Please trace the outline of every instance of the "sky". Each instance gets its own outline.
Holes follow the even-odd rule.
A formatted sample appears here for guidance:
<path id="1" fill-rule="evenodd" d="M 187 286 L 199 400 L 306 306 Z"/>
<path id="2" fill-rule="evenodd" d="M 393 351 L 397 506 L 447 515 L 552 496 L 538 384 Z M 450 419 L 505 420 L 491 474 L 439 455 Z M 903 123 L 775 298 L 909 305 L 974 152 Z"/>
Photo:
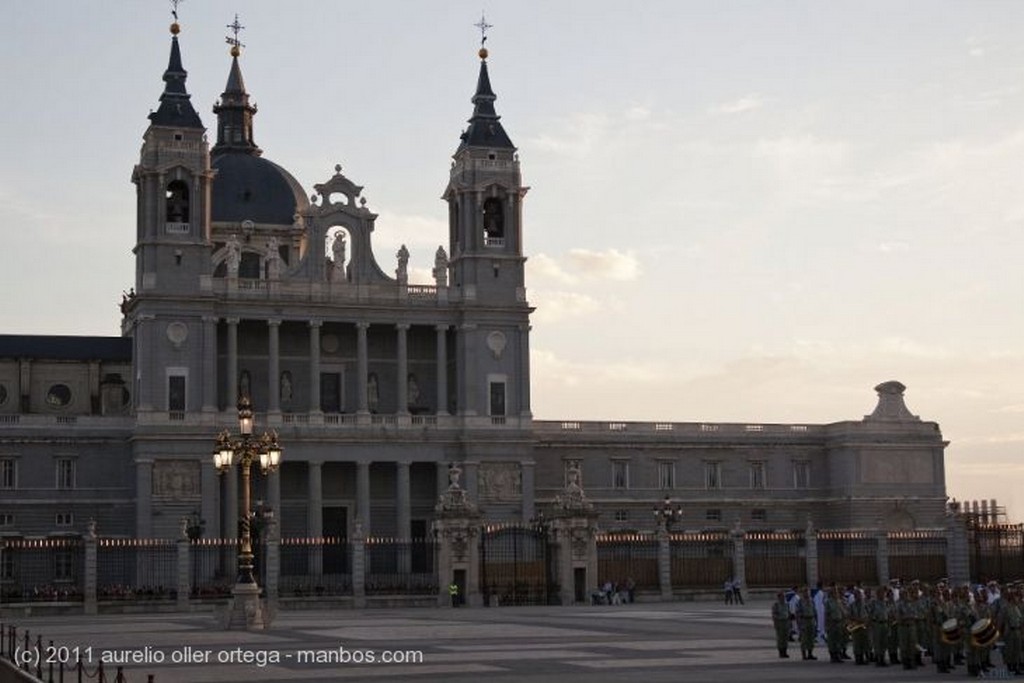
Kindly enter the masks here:
<path id="1" fill-rule="evenodd" d="M 327 180 L 338 163 L 379 215 L 373 240 L 378 262 L 389 272 L 400 244 L 409 246 L 411 280 L 428 283 L 435 248 L 447 241 L 445 205 L 440 199 L 477 80 L 480 10 L 487 11 L 490 74 L 503 124 L 518 148 L 529 193 L 523 208 L 528 297 L 535 309 L 531 339 L 533 408 L 536 419 L 773 423 L 824 423 L 860 419 L 875 407 L 875 384 L 901 380 L 911 412 L 939 424 L 946 439 L 947 493 L 959 499 L 997 499 L 1017 522 L 1024 518 L 1024 291 L 1021 272 L 1024 232 L 1024 3 L 1009 1 L 687 1 L 523 0 L 517 3 L 289 0 L 182 0 L 180 41 L 192 100 L 208 129 L 230 65 L 227 25 L 240 13 L 244 81 L 258 106 L 254 134 L 266 157 L 288 169 L 306 189 Z M 170 2 L 52 0 L 29 11 L 8 13 L 0 53 L 6 95 L 0 113 L 0 212 L 4 333 L 118 335 L 120 293 L 132 286 L 135 192 L 130 180 L 150 111 L 157 106 L 169 49 Z"/>

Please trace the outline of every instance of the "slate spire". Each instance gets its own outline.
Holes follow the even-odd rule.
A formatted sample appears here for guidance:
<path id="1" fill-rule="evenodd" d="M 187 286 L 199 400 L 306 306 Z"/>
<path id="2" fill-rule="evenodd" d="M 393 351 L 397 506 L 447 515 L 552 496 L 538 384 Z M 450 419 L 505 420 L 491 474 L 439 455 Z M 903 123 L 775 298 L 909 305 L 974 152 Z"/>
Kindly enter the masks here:
<path id="1" fill-rule="evenodd" d="M 180 25 L 176 22 L 171 25 L 172 41 L 168 66 L 163 75 L 165 84 L 164 91 L 161 95 L 159 108 L 148 116 L 152 125 L 183 128 L 204 128 L 199 116 L 192 106 L 186 86 L 187 72 L 183 67 L 178 39 Z"/>
<path id="2" fill-rule="evenodd" d="M 214 154 L 231 151 L 258 155 L 262 154 L 253 137 L 253 118 L 258 108 L 250 102 L 250 98 L 245 86 L 239 62 L 242 44 L 238 40 L 238 33 L 243 27 L 239 24 L 237 14 L 234 23 L 228 27 L 234 29 L 234 37 L 226 39 L 232 46 L 231 50 L 232 62 L 225 89 L 213 110 L 218 119 L 217 141 L 213 149 Z"/>
<path id="3" fill-rule="evenodd" d="M 469 126 L 461 137 L 462 142 L 461 147 L 484 147 L 494 149 L 504 148 L 511 149 L 515 148 L 502 126 L 494 106 L 496 96 L 491 86 L 487 65 L 488 52 L 486 48 L 481 47 L 478 53 L 481 61 L 476 91 L 471 101 L 475 105 L 472 117 L 468 120 Z"/>

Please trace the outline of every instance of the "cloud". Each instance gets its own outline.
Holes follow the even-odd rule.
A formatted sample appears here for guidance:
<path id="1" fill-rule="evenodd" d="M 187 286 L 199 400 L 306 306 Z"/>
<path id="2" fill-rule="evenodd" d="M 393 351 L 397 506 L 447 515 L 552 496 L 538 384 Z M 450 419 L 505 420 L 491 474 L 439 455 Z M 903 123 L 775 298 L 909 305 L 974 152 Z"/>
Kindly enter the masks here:
<path id="1" fill-rule="evenodd" d="M 375 244 L 397 247 L 401 244 L 405 244 L 410 250 L 416 247 L 428 247 L 433 246 L 435 250 L 439 244 L 447 244 L 448 238 L 448 226 L 446 221 L 435 217 L 429 217 L 411 214 L 400 214 L 381 211 L 376 221 Z"/>
<path id="2" fill-rule="evenodd" d="M 536 310 L 531 319 L 535 323 L 552 323 L 575 317 L 582 317 L 599 311 L 603 308 L 600 302 L 592 296 L 576 292 L 564 291 L 548 291 L 542 290 L 531 290 L 530 295 L 531 304 L 535 306 Z"/>
<path id="3" fill-rule="evenodd" d="M 643 106 L 633 106 L 626 110 L 624 115 L 627 120 L 632 121 L 646 121 L 650 119 L 652 115 L 652 111 L 650 108 Z"/>
<path id="4" fill-rule="evenodd" d="M 901 241 L 894 241 L 892 242 L 884 242 L 878 245 L 878 250 L 883 253 L 906 252 L 909 248 L 909 244 Z"/>
<path id="5" fill-rule="evenodd" d="M 569 251 L 568 256 L 569 263 L 579 273 L 581 277 L 595 279 L 607 279 L 619 281 L 627 281 L 636 280 L 640 274 L 640 265 L 633 251 L 621 252 L 614 248 L 599 251 L 577 248 Z"/>
<path id="6" fill-rule="evenodd" d="M 762 107 L 764 103 L 763 99 L 757 95 L 748 95 L 733 101 L 720 104 L 715 106 L 710 109 L 711 113 L 730 114 L 736 114 L 757 109 Z"/>

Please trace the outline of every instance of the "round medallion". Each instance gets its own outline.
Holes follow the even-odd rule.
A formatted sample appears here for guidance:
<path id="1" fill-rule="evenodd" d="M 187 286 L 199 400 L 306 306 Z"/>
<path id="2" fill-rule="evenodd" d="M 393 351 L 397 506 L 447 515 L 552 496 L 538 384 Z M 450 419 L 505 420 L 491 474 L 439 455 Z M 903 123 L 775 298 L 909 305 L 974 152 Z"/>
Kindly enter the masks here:
<path id="1" fill-rule="evenodd" d="M 507 339 L 504 333 L 498 331 L 494 331 L 489 334 L 486 339 L 486 343 L 488 348 L 492 353 L 495 359 L 500 359 L 507 344 Z"/>
<path id="2" fill-rule="evenodd" d="M 321 346 L 322 350 L 328 353 L 333 353 L 337 351 L 339 347 L 339 341 L 337 336 L 332 334 L 326 334 L 321 336 Z"/>
<path id="3" fill-rule="evenodd" d="M 179 322 L 172 322 L 167 326 L 166 333 L 168 340 L 176 347 L 180 347 L 186 340 L 188 336 L 188 328 L 186 324 Z"/>

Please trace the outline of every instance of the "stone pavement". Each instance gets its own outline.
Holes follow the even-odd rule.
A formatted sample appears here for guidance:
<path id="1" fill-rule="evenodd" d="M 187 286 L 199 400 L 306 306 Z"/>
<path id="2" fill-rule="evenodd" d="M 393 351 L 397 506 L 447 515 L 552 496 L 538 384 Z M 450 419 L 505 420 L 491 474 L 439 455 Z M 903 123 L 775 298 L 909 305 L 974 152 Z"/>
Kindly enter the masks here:
<path id="1" fill-rule="evenodd" d="M 139 658 L 141 663 L 125 663 L 129 683 L 144 683 L 148 674 L 155 674 L 155 683 L 245 682 L 250 683 L 358 681 L 409 683 L 470 682 L 594 683 L 704 681 L 926 681 L 967 677 L 963 668 L 940 677 L 933 667 L 906 673 L 899 668 L 829 664 L 824 647 L 818 647 L 819 662 L 801 662 L 798 649 L 790 648 L 791 660 L 778 659 L 769 614 L 770 602 L 758 601 L 740 607 L 711 603 L 639 604 L 625 606 L 359 610 L 282 612 L 266 633 L 228 632 L 216 629 L 212 614 L 194 614 L 18 617 L 11 622 L 64 646 L 85 648 L 94 661 Z"/>

